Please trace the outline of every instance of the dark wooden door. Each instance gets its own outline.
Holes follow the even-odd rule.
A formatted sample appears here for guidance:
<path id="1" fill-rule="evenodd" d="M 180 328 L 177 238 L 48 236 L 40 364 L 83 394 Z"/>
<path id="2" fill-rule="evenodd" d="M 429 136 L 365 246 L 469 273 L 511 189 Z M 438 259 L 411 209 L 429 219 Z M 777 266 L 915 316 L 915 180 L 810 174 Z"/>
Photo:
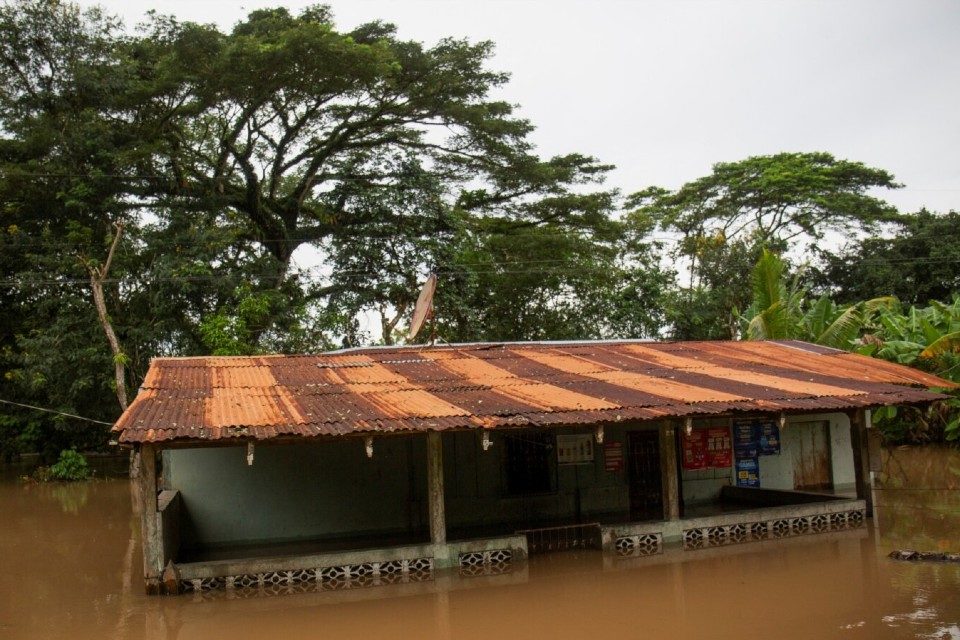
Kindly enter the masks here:
<path id="1" fill-rule="evenodd" d="M 660 457 L 659 434 L 657 430 L 628 432 L 628 472 L 631 519 L 637 521 L 663 519 L 662 483 Z"/>

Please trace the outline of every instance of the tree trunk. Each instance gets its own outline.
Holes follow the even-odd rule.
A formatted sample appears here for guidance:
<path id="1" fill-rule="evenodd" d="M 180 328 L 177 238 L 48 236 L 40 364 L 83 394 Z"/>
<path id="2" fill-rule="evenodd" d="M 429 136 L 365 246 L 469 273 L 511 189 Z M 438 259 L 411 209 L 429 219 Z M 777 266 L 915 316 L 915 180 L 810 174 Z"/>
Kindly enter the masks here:
<path id="1" fill-rule="evenodd" d="M 93 299 L 100 323 L 109 342 L 114 363 L 114 373 L 117 399 L 122 411 L 128 409 L 128 402 L 125 385 L 125 363 L 126 359 L 114 330 L 107 310 L 103 288 L 103 284 L 108 275 L 111 264 L 122 234 L 123 226 L 119 223 L 116 227 L 116 233 L 110 248 L 106 262 L 99 268 L 87 265 L 90 277 Z M 130 458 L 129 477 L 136 478 L 139 474 L 139 456 L 135 451 L 131 451 Z"/>

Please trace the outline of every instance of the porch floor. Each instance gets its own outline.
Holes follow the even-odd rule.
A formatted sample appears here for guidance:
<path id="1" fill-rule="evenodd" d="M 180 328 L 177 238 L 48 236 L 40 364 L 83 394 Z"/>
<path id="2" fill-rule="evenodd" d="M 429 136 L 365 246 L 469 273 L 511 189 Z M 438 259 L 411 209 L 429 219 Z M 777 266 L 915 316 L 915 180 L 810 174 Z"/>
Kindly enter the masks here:
<path id="1" fill-rule="evenodd" d="M 271 541 L 181 549 L 177 557 L 177 563 L 209 562 L 216 561 L 297 556 L 423 544 L 430 543 L 429 531 L 386 535 L 382 534 L 366 535 L 355 535 L 333 538 L 285 541 Z"/>

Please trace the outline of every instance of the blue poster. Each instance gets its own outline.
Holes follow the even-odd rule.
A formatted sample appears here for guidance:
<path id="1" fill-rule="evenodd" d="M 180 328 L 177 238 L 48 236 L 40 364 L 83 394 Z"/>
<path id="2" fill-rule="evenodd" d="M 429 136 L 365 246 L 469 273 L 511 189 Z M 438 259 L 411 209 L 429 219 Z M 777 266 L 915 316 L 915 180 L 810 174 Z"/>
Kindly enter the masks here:
<path id="1" fill-rule="evenodd" d="M 755 458 L 759 453 L 759 448 L 756 435 L 757 435 L 753 419 L 734 419 L 733 424 L 734 446 L 735 456 L 737 459 L 744 458 Z"/>
<path id="2" fill-rule="evenodd" d="M 733 420 L 735 458 L 754 458 L 760 455 L 779 455 L 781 451 L 779 427 L 775 420 L 770 418 L 742 418 Z"/>
<path id="3" fill-rule="evenodd" d="M 779 455 L 781 451 L 779 428 L 775 420 L 758 420 L 755 425 L 757 433 L 757 439 L 759 455 Z"/>
<path id="4" fill-rule="evenodd" d="M 736 480 L 737 486 L 744 487 L 760 487 L 759 465 L 757 456 L 750 458 L 738 458 L 736 461 Z"/>

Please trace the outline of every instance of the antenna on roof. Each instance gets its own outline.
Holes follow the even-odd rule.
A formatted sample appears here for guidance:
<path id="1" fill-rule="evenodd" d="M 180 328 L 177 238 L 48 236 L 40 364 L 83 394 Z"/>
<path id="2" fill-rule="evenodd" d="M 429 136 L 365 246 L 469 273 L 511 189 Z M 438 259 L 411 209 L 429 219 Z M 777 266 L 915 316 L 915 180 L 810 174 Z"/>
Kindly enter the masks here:
<path id="1" fill-rule="evenodd" d="M 431 272 L 428 276 L 422 288 L 415 306 L 407 339 L 408 341 L 412 341 L 419 332 L 426 320 L 433 318 L 433 296 L 436 289 L 437 281 L 437 276 Z M 433 340 L 433 336 L 431 336 L 431 343 Z"/>

